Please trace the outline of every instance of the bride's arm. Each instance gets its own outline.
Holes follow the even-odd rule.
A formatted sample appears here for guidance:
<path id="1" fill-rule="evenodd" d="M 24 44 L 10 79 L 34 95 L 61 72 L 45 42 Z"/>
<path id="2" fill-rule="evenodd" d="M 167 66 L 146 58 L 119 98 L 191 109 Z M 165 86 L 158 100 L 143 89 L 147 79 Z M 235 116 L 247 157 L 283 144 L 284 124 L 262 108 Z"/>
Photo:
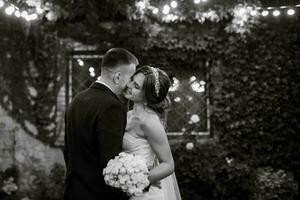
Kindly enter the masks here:
<path id="1" fill-rule="evenodd" d="M 151 183 L 155 183 L 160 180 L 168 176 L 173 173 L 174 169 L 174 162 L 173 158 L 166 133 L 161 123 L 156 119 L 151 119 L 148 118 L 142 125 L 141 127 L 145 135 L 156 155 L 159 161 L 159 165 L 150 170 L 149 175 L 149 180 Z"/>

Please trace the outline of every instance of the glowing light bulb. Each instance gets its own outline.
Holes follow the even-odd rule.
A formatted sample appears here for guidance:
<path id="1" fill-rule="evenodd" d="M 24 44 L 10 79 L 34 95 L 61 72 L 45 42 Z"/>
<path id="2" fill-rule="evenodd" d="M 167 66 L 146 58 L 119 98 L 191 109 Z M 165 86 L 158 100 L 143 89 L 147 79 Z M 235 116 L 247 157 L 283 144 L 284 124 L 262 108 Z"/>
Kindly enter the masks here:
<path id="1" fill-rule="evenodd" d="M 269 12 L 270 11 L 265 10 L 262 12 L 262 16 L 265 16 L 263 17 L 268 16 Z"/>
<path id="2" fill-rule="evenodd" d="M 197 79 L 195 78 L 197 77 L 193 76 L 191 77 L 190 78 L 190 82 L 193 82 Z"/>
<path id="3" fill-rule="evenodd" d="M 10 6 L 5 9 L 5 13 L 8 15 L 12 15 L 13 14 L 15 10 L 14 6 Z"/>
<path id="4" fill-rule="evenodd" d="M 84 66 L 84 64 L 83 60 L 79 59 L 77 61 L 79 65 L 80 66 Z"/>
<path id="5" fill-rule="evenodd" d="M 246 10 L 245 8 L 240 8 L 238 11 L 240 15 L 241 15 L 245 14 Z"/>
<path id="6" fill-rule="evenodd" d="M 38 16 L 37 14 L 32 14 L 27 17 L 29 17 L 29 21 L 34 20 L 35 20 L 39 17 Z"/>
<path id="7" fill-rule="evenodd" d="M 164 14 L 168 14 L 170 11 L 170 7 L 167 5 L 166 4 L 163 8 L 163 12 Z"/>
<path id="8" fill-rule="evenodd" d="M 200 0 L 194 0 L 195 5 L 196 4 L 198 4 L 202 1 Z"/>
<path id="9" fill-rule="evenodd" d="M 172 0 L 171 5 L 172 8 L 176 8 L 178 5 L 179 4 L 175 1 L 173 1 Z"/>
<path id="10" fill-rule="evenodd" d="M 0 1 L 0 7 L 1 9 L 4 5 L 4 2 L 1 0 Z"/>
<path id="11" fill-rule="evenodd" d="M 279 16 L 280 15 L 280 11 L 276 10 L 274 11 L 273 12 L 273 16 Z"/>
<path id="12" fill-rule="evenodd" d="M 158 14 L 159 11 L 158 8 L 154 8 L 152 11 L 153 14 Z"/>
<path id="13" fill-rule="evenodd" d="M 25 16 L 23 17 L 28 21 L 36 20 L 38 17 L 38 15 L 37 14 L 33 14 L 29 15 L 28 14 Z M 21 15 L 22 17 L 22 14 Z"/>
<path id="14" fill-rule="evenodd" d="M 145 9 L 146 5 L 145 2 L 141 1 L 137 3 L 137 6 L 141 8 L 141 9 Z"/>
<path id="15" fill-rule="evenodd" d="M 21 13 L 18 11 L 16 11 L 15 14 L 15 16 L 19 18 L 20 16 L 21 18 Z"/>
<path id="16" fill-rule="evenodd" d="M 90 71 L 91 73 L 95 71 L 93 67 L 90 67 L 89 69 L 89 73 Z"/>
<path id="17" fill-rule="evenodd" d="M 22 11 L 21 13 L 21 17 L 26 18 L 28 14 L 27 11 Z"/>
<path id="18" fill-rule="evenodd" d="M 295 10 L 293 9 L 289 9 L 287 12 L 288 15 L 294 15 L 295 14 Z"/>
<path id="19" fill-rule="evenodd" d="M 42 8 L 39 6 L 36 7 L 36 11 L 38 14 L 42 14 L 44 12 Z"/>
<path id="20" fill-rule="evenodd" d="M 95 72 L 91 72 L 90 75 L 90 76 L 95 77 Z"/>
<path id="21" fill-rule="evenodd" d="M 180 97 L 176 97 L 174 100 L 174 102 L 178 102 L 177 103 L 181 101 L 181 98 Z"/>
<path id="22" fill-rule="evenodd" d="M 257 15 L 257 11 L 255 10 L 253 10 L 249 13 L 253 16 L 256 16 Z"/>

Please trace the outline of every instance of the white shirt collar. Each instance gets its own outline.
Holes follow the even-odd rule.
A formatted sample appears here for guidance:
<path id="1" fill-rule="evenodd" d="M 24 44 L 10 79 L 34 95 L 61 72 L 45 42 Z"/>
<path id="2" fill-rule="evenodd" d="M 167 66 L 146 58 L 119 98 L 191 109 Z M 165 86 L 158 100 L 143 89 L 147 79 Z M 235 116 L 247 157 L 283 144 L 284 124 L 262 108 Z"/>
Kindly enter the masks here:
<path id="1" fill-rule="evenodd" d="M 103 82 L 104 81 L 98 80 L 96 82 L 104 85 L 108 88 L 113 92 L 113 91 L 110 86 Z"/>

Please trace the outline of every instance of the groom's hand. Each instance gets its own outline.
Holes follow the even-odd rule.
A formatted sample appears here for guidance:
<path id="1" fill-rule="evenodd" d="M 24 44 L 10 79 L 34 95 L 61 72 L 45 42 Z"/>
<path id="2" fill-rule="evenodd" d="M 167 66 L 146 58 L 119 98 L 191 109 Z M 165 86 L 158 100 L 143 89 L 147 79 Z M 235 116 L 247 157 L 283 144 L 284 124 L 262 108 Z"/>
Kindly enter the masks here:
<path id="1" fill-rule="evenodd" d="M 162 182 L 158 181 L 155 183 L 150 183 L 143 191 L 144 193 L 149 191 L 150 187 L 153 186 L 151 187 L 156 187 L 160 189 L 161 189 L 161 183 Z"/>
<path id="2" fill-rule="evenodd" d="M 158 181 L 155 183 L 149 184 L 153 187 L 156 187 L 160 189 L 161 189 L 161 183 L 162 182 Z"/>

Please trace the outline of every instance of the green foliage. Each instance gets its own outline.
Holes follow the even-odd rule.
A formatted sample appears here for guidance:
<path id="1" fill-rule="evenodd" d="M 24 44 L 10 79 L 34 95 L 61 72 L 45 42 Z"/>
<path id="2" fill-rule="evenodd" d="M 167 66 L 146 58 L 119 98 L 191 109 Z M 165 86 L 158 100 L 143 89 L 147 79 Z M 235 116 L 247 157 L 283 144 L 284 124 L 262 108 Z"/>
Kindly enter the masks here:
<path id="1" fill-rule="evenodd" d="M 298 189 L 298 185 L 295 181 L 292 174 L 286 172 L 282 170 L 276 170 L 269 167 L 265 168 L 258 168 L 256 172 L 256 178 L 254 182 L 254 191 L 252 195 L 252 199 L 255 200 L 279 200 L 283 199 L 288 200 L 293 200 L 295 195 L 296 194 Z"/>
<path id="2" fill-rule="evenodd" d="M 3 200 L 13 200 L 18 199 L 18 181 L 20 173 L 20 172 L 17 167 L 18 166 L 12 166 L 3 171 L 0 171 L 0 199 Z"/>
<path id="3" fill-rule="evenodd" d="M 217 129 L 220 131 L 220 141 L 233 156 L 254 165 L 269 165 L 296 172 L 299 167 L 300 156 L 299 143 L 300 143 L 298 110 L 300 89 L 299 82 L 299 76 L 300 52 L 297 42 L 297 33 L 300 27 L 298 26 L 286 25 L 274 23 L 266 26 L 257 27 L 253 34 L 249 35 L 246 41 L 239 40 L 232 36 L 226 41 L 229 48 L 221 54 L 224 58 L 220 58 L 222 64 L 218 65 L 222 78 L 222 83 L 219 90 L 213 96 L 215 107 L 214 116 L 218 125 Z"/>
<path id="4" fill-rule="evenodd" d="M 173 148 L 173 155 L 175 160 L 176 174 L 183 199 L 189 200 L 196 199 L 202 199 L 206 200 L 213 199 L 223 200 L 228 199 L 248 199 L 250 194 L 248 188 L 252 170 L 247 164 L 243 164 L 236 160 L 231 160 L 231 158 L 227 157 L 227 153 L 223 147 L 214 141 L 203 144 L 195 143 L 195 147 L 190 150 L 186 149 L 185 143 L 179 145 Z"/>
<path id="5" fill-rule="evenodd" d="M 61 67 L 67 65 L 66 48 L 63 42 L 59 40 L 56 34 L 46 32 L 46 27 L 32 26 L 27 34 L 19 27 L 9 32 L 1 32 L 2 41 L 1 46 L 7 50 L 4 52 L 0 52 L 1 59 L 0 64 L 1 68 L 0 81 L 1 85 L 0 94 L 0 104 L 22 127 L 27 133 L 48 144 L 53 146 L 58 136 L 56 129 L 57 125 L 56 117 L 57 111 L 57 97 L 64 80 L 64 74 L 65 68 Z"/>
<path id="6" fill-rule="evenodd" d="M 292 174 L 280 169 L 276 170 L 270 167 L 262 168 L 255 168 L 246 163 L 228 156 L 230 155 L 221 144 L 211 141 L 204 144 L 201 144 L 194 141 L 195 146 L 191 149 L 187 150 L 185 143 L 173 147 L 173 155 L 175 160 L 176 174 L 181 193 L 183 199 L 190 200 L 198 199 L 205 200 L 238 200 L 242 199 L 247 200 L 258 200 L 285 199 L 290 200 L 294 199 L 298 189 L 298 184 L 294 179 Z M 190 140 L 185 140 L 185 142 L 192 141 Z"/>
<path id="7" fill-rule="evenodd" d="M 300 181 L 300 151 L 299 147 L 300 141 L 299 128 L 300 70 L 300 50 L 298 44 L 298 34 L 300 27 L 298 24 L 277 21 L 273 22 L 263 23 L 255 28 L 252 33 L 243 39 L 230 34 L 228 39 L 220 40 L 215 44 L 220 47 L 214 48 L 215 61 L 213 61 L 218 70 L 218 74 L 220 81 L 212 95 L 214 106 L 214 111 L 213 113 L 215 130 L 218 134 L 221 143 L 232 158 L 238 159 L 254 167 L 261 166 L 270 166 L 276 169 L 281 169 L 292 172 L 298 182 Z M 220 48 L 221 45 L 229 47 L 225 49 Z"/>
<path id="8" fill-rule="evenodd" d="M 50 174 L 48 174 L 42 169 L 33 169 L 31 173 L 34 178 L 32 184 L 32 188 L 29 190 L 27 195 L 30 199 L 34 200 L 38 200 L 42 199 L 47 200 L 58 200 L 63 199 L 64 187 L 65 167 L 59 164 L 54 164 L 51 169 Z"/>

